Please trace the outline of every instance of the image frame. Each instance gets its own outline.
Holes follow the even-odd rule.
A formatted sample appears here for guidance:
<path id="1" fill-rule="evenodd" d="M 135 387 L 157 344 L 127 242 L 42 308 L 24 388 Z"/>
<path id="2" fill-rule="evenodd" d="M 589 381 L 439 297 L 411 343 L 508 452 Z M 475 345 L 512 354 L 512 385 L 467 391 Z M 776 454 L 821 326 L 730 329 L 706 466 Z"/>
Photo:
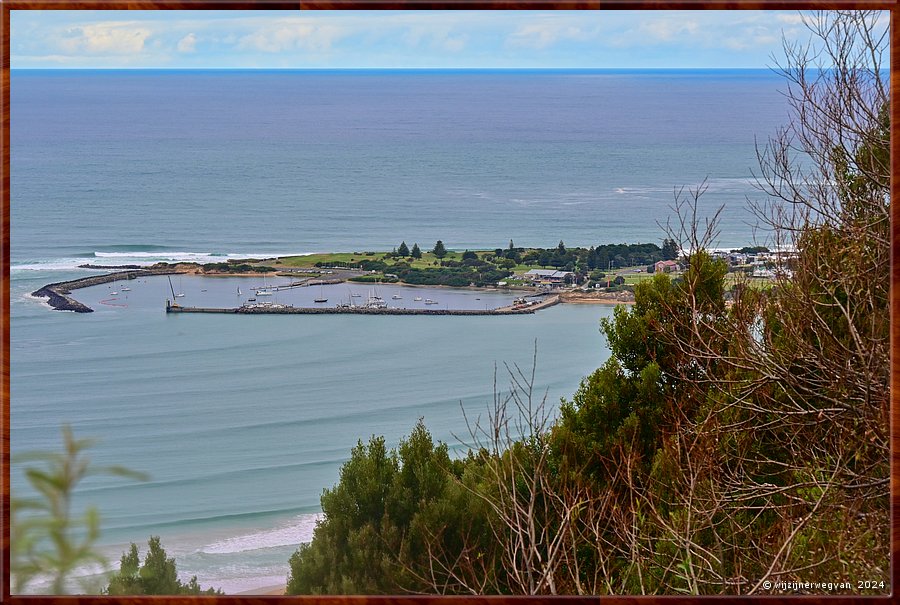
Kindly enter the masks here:
<path id="1" fill-rule="evenodd" d="M 0 563 L 2 591 L 0 600 L 15 603 L 89 603 L 118 601 L 132 603 L 179 603 L 211 600 L 240 603 L 271 602 L 278 599 L 296 599 L 313 605 L 446 605 L 450 600 L 463 604 L 505 605 L 511 603 L 534 605 L 553 599 L 576 605 L 595 604 L 599 597 L 421 596 L 404 595 L 352 596 L 204 596 L 128 597 L 11 595 L 9 579 L 10 536 L 9 529 L 10 485 L 10 355 L 10 221 L 10 12 L 21 10 L 180 10 L 215 9 L 238 10 L 339 10 L 406 9 L 557 10 L 643 10 L 874 9 L 890 11 L 891 68 L 890 81 L 892 91 L 900 90 L 900 5 L 897 0 L 793 1 L 776 0 L 728 1 L 648 1 L 620 0 L 585 2 L 564 1 L 558 2 L 519 0 L 484 2 L 461 0 L 428 1 L 424 0 L 390 1 L 379 0 L 291 2 L 264 0 L 259 2 L 199 0 L 131 2 L 127 0 L 79 1 L 42 0 L 28 1 L 11 0 L 3 3 L 0 30 L 2 56 L 0 124 L 3 152 L 0 180 L 0 203 L 2 207 L 2 231 L 0 249 L 3 273 L 0 301 L 2 308 L 2 348 L 0 352 L 0 375 L 2 394 L 2 476 L 0 482 L 2 489 L 2 549 Z M 895 560 L 900 551 L 900 388 L 900 260 L 900 206 L 891 204 L 891 232 L 892 236 L 890 308 L 891 312 L 890 412 L 891 480 L 891 576 L 894 593 L 900 576 Z M 894 94 L 891 99 L 891 198 L 900 198 L 900 100 Z M 821 596 L 795 597 L 773 596 L 733 597 L 701 597 L 707 603 L 736 599 L 770 603 L 803 598 L 805 602 L 856 603 L 862 600 L 889 600 L 890 596 Z M 664 601 L 668 603 L 692 601 L 698 597 L 617 595 L 602 597 L 603 602 L 618 605 Z"/>

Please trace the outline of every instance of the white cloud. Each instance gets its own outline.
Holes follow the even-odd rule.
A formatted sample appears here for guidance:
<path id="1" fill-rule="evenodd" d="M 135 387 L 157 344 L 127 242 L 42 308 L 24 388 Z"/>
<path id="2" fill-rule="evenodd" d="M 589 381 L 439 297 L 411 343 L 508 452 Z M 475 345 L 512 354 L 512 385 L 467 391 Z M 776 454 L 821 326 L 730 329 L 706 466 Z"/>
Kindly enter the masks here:
<path id="1" fill-rule="evenodd" d="M 70 27 L 64 31 L 62 39 L 58 40 L 58 46 L 63 53 L 72 54 L 99 55 L 132 55 L 141 53 L 144 49 L 145 43 L 151 34 L 150 29 L 135 22 L 107 22 Z"/>
<path id="2" fill-rule="evenodd" d="M 725 47 L 734 50 L 740 51 L 760 47 L 762 48 L 775 46 L 780 39 L 780 31 L 779 35 L 773 34 L 766 26 L 757 26 L 744 28 L 732 36 L 725 38 L 723 42 Z"/>
<path id="3" fill-rule="evenodd" d="M 674 19 L 660 19 L 662 20 L 646 21 L 642 22 L 638 28 L 638 33 L 654 40 L 666 42 L 674 39 L 680 36 L 694 36 L 698 34 L 699 30 L 699 25 L 695 20 L 682 21 Z"/>
<path id="4" fill-rule="evenodd" d="M 507 46 L 537 49 L 543 49 L 553 45 L 560 41 L 567 40 L 586 40 L 590 35 L 579 27 L 565 22 L 552 21 L 523 24 L 507 38 Z"/>
<path id="5" fill-rule="evenodd" d="M 238 44 L 238 49 L 253 49 L 271 53 L 275 53 L 296 50 L 304 50 L 318 52 L 324 52 L 330 50 L 334 42 L 342 37 L 345 33 L 343 29 L 337 26 L 328 24 L 317 24 L 305 19 L 283 19 L 261 27 L 255 31 L 240 38 Z"/>
<path id="6" fill-rule="evenodd" d="M 451 37 L 447 37 L 443 42 L 443 49 L 449 52 L 460 52 L 465 49 L 468 40 L 468 36 L 462 35 L 463 36 Z"/>
<path id="7" fill-rule="evenodd" d="M 178 52 L 183 53 L 190 53 L 194 52 L 197 40 L 195 33 L 190 33 L 185 36 L 178 42 L 177 47 Z"/>
<path id="8" fill-rule="evenodd" d="M 799 14 L 788 14 L 780 13 L 776 15 L 776 20 L 780 23 L 792 25 L 798 25 L 803 24 L 806 20 L 803 15 Z"/>

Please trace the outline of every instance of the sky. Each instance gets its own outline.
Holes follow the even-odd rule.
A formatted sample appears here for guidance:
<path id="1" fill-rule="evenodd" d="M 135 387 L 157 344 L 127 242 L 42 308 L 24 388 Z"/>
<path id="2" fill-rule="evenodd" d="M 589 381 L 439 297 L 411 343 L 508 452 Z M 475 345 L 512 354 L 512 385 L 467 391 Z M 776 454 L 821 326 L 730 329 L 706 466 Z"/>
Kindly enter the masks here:
<path id="1" fill-rule="evenodd" d="M 774 65 L 773 56 L 781 56 L 782 37 L 804 42 L 809 36 L 797 11 L 43 11 L 11 10 L 11 68 L 358 68 L 764 68 Z"/>

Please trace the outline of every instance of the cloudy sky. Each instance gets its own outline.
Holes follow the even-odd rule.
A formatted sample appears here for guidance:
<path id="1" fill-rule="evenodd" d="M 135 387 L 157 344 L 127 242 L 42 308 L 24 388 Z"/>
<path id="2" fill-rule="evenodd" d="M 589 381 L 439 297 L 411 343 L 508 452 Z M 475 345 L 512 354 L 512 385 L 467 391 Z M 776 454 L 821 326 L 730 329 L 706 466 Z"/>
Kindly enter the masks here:
<path id="1" fill-rule="evenodd" d="M 11 68 L 522 68 L 765 67 L 772 64 L 772 55 L 780 55 L 782 38 L 807 40 L 800 13 L 789 11 L 529 11 L 337 11 L 315 12 L 283 11 L 11 11 Z"/>

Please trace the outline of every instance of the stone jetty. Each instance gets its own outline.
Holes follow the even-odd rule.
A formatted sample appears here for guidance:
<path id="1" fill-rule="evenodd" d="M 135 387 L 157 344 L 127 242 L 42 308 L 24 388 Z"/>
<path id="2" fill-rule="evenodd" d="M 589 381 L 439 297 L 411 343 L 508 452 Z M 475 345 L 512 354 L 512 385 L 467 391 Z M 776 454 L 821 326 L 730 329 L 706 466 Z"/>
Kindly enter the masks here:
<path id="1" fill-rule="evenodd" d="M 186 307 L 171 304 L 167 300 L 166 313 L 209 313 L 251 315 L 268 314 L 289 314 L 312 315 L 345 314 L 368 315 L 431 315 L 454 316 L 481 316 L 533 314 L 538 310 L 560 303 L 559 296 L 551 296 L 540 302 L 522 305 L 516 305 L 494 309 L 416 309 L 394 308 L 344 307 L 296 307 L 285 305 L 257 305 L 232 308 Z"/>
<path id="2" fill-rule="evenodd" d="M 141 270 L 129 270 L 82 278 L 63 282 L 51 283 L 33 292 L 32 296 L 44 298 L 48 298 L 48 302 L 54 309 L 84 313 L 94 312 L 90 307 L 68 296 L 72 290 L 123 280 L 128 280 L 147 276 L 176 274 L 180 272 L 172 269 L 143 269 Z"/>

